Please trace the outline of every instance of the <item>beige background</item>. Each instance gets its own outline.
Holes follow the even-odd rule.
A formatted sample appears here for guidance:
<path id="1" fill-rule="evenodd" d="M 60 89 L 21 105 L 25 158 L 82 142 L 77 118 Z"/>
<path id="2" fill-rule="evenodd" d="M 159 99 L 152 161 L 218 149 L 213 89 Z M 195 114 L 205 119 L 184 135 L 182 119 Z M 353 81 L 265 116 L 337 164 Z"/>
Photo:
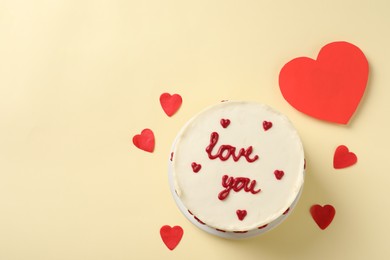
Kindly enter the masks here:
<path id="1" fill-rule="evenodd" d="M 390 257 L 389 192 L 390 175 L 387 169 L 390 125 L 389 121 L 390 69 L 390 4 L 386 1 L 329 1 L 235 1 L 229 0 L 165 1 L 21 1 L 0 1 L 0 260 L 93 259 L 326 259 L 386 259 Z M 260 237 L 242 241 L 229 241 L 211 236 L 199 230 L 186 220 L 176 207 L 168 188 L 166 167 L 169 148 L 178 130 L 192 115 L 222 99 L 251 100 L 266 103 L 288 115 L 300 133 L 307 153 L 308 172 L 302 199 L 289 219 L 276 229 Z M 298 56 L 316 57 L 320 48 L 327 43 L 340 40 L 352 42 L 364 51 L 369 61 L 371 72 L 367 91 L 354 118 L 347 127 L 313 119 L 293 109 L 281 96 L 278 86 L 278 73 L 284 63 Z M 334 222 L 322 232 L 311 219 L 308 208 L 314 203 L 335 205 L 337 211 Z M 340 144 L 345 144 L 359 156 L 359 163 L 347 169 L 334 170 L 332 166 L 333 151 Z M 175 251 L 169 251 L 159 238 L 159 228 L 165 224 L 183 226 L 185 234 Z M 157 100 L 162 92 L 180 93 L 185 101 L 178 113 L 170 119 L 164 114 Z M 155 130 L 156 148 L 153 154 L 143 152 L 132 146 L 131 137 L 147 127 Z"/>

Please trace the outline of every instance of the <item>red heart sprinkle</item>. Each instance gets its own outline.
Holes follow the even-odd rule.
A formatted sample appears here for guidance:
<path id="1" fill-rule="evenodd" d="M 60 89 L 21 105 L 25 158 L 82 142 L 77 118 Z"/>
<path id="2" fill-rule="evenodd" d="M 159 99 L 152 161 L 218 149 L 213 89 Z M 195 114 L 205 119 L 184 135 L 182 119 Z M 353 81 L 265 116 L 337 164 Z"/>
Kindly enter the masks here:
<path id="1" fill-rule="evenodd" d="M 357 157 L 353 152 L 349 152 L 349 148 L 344 145 L 341 145 L 337 147 L 335 151 L 333 161 L 333 165 L 335 169 L 340 169 L 348 167 L 354 165 L 357 161 Z"/>
<path id="2" fill-rule="evenodd" d="M 263 121 L 263 129 L 266 131 L 270 129 L 273 125 L 272 122 L 267 121 Z"/>
<path id="3" fill-rule="evenodd" d="M 331 223 L 334 217 L 336 212 L 334 207 L 331 205 L 327 205 L 323 206 L 316 204 L 310 208 L 310 212 L 312 216 L 312 217 L 319 227 L 323 230 L 327 228 Z"/>
<path id="4" fill-rule="evenodd" d="M 155 141 L 154 135 L 152 130 L 148 129 L 143 129 L 145 130 L 142 130 L 141 134 L 135 135 L 132 140 L 134 145 L 138 148 L 147 152 L 153 153 L 152 152 L 154 151 Z"/>
<path id="5" fill-rule="evenodd" d="M 230 120 L 228 119 L 221 119 L 220 122 L 223 128 L 227 128 L 230 124 Z"/>
<path id="6" fill-rule="evenodd" d="M 306 57 L 299 57 L 292 60 L 285 64 L 281 70 L 279 76 L 279 85 L 283 96 L 288 103 L 301 112 L 318 119 L 343 124 L 347 124 L 356 110 L 365 91 L 369 73 L 369 67 L 368 62 L 363 52 L 356 46 L 347 42 L 333 42 L 324 46 L 320 51 L 316 60 Z"/>
<path id="7" fill-rule="evenodd" d="M 247 213 L 247 211 L 245 210 L 237 210 L 236 213 L 238 217 L 239 220 L 241 221 L 246 217 Z"/>
<path id="8" fill-rule="evenodd" d="M 275 169 L 274 174 L 277 180 L 281 180 L 284 175 L 284 171 L 280 170 L 276 170 Z"/>
<path id="9" fill-rule="evenodd" d="M 160 97 L 160 103 L 165 113 L 170 117 L 177 112 L 177 111 L 180 107 L 182 103 L 182 97 L 178 94 L 174 94 L 172 95 L 168 93 L 162 93 Z"/>
<path id="10" fill-rule="evenodd" d="M 182 238 L 184 232 L 183 231 L 182 227 L 178 226 L 170 227 L 169 225 L 165 225 L 161 227 L 160 231 L 160 235 L 165 245 L 171 250 L 172 250 L 178 245 Z"/>
<path id="11" fill-rule="evenodd" d="M 201 169 L 202 165 L 201 167 L 201 164 L 198 164 L 194 162 L 191 164 L 193 171 L 193 172 L 198 173 Z"/>

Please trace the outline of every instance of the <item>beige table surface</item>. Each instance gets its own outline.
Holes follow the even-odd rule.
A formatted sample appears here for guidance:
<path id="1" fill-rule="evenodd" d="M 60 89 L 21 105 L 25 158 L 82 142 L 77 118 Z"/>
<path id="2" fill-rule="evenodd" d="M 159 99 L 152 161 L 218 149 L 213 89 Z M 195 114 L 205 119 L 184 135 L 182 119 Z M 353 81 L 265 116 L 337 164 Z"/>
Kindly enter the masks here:
<path id="1" fill-rule="evenodd" d="M 390 204 L 389 140 L 390 88 L 390 5 L 388 1 L 301 1 L 234 1 L 230 0 L 166 1 L 97 1 L 31 1 L 9 0 L 0 3 L 0 260 L 37 260 L 196 259 L 390 259 Z M 260 237 L 241 241 L 230 241 L 208 235 L 190 224 L 178 210 L 169 191 L 167 177 L 167 154 L 178 130 L 193 114 L 223 99 L 250 100 L 269 104 L 287 115 L 296 126 L 303 140 L 308 165 L 305 186 L 300 202 L 288 220 L 276 229 Z M 304 115 L 293 108 L 283 99 L 278 86 L 278 73 L 287 61 L 299 56 L 315 57 L 322 46 L 330 42 L 341 40 L 350 42 L 362 48 L 369 61 L 371 73 L 366 93 L 351 123 L 345 126 L 323 122 Z M 324 232 L 316 226 L 309 213 L 310 206 L 315 203 L 335 205 L 337 212 L 333 222 Z M 332 166 L 334 148 L 341 144 L 347 145 L 359 158 L 358 164 L 346 169 L 336 171 Z M 160 239 L 159 228 L 166 224 L 183 226 L 184 238 L 174 251 L 168 250 Z M 163 113 L 158 100 L 162 92 L 179 93 L 183 98 L 183 106 L 171 119 Z M 152 154 L 141 151 L 133 146 L 131 138 L 145 128 L 152 128 L 156 136 L 156 148 Z"/>

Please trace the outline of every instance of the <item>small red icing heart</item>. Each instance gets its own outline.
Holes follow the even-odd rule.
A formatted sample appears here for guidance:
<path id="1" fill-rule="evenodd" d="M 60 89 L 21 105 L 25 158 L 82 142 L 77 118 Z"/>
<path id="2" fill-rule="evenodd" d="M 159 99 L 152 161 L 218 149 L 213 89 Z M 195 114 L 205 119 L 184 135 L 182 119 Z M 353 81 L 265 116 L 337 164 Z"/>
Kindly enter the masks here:
<path id="1" fill-rule="evenodd" d="M 354 165 L 357 161 L 357 157 L 353 152 L 349 152 L 349 150 L 345 145 L 341 145 L 337 147 L 335 151 L 333 161 L 333 165 L 335 169 L 340 169 L 348 167 Z"/>
<path id="2" fill-rule="evenodd" d="M 154 151 L 155 141 L 154 135 L 152 130 L 148 129 L 143 129 L 145 130 L 142 130 L 141 134 L 135 135 L 132 140 L 134 145 L 138 148 L 147 152 L 153 153 L 152 152 Z"/>
<path id="3" fill-rule="evenodd" d="M 284 175 L 284 171 L 280 170 L 276 170 L 275 169 L 274 174 L 277 180 L 281 180 L 282 179 Z"/>
<path id="4" fill-rule="evenodd" d="M 178 226 L 171 227 L 168 225 L 164 225 L 160 230 L 160 235 L 165 245 L 171 250 L 172 250 L 178 245 L 182 238 L 184 232 L 183 231 L 182 227 Z"/>
<path id="5" fill-rule="evenodd" d="M 323 206 L 316 204 L 310 208 L 310 212 L 312 216 L 312 217 L 319 227 L 323 230 L 327 228 L 331 223 L 334 217 L 336 212 L 334 207 L 331 205 L 327 205 Z"/>
<path id="6" fill-rule="evenodd" d="M 160 97 L 160 103 L 165 113 L 170 117 L 177 112 L 177 111 L 180 107 L 182 103 L 182 97 L 178 94 L 174 94 L 172 95 L 168 93 L 162 93 Z"/>
<path id="7" fill-rule="evenodd" d="M 270 129 L 273 125 L 272 122 L 267 121 L 263 121 L 263 129 L 266 131 Z"/>
<path id="8" fill-rule="evenodd" d="M 202 164 L 196 164 L 198 163 L 194 162 L 190 165 L 192 166 L 193 172 L 198 173 L 200 171 L 202 166 L 200 165 Z"/>
<path id="9" fill-rule="evenodd" d="M 237 210 L 236 213 L 238 217 L 239 220 L 241 221 L 246 217 L 247 213 L 247 211 L 245 210 Z"/>
<path id="10" fill-rule="evenodd" d="M 221 119 L 220 122 L 223 128 L 227 128 L 230 124 L 230 120 L 228 119 Z"/>
<path id="11" fill-rule="evenodd" d="M 281 70 L 279 76 L 279 85 L 283 96 L 288 103 L 298 110 L 308 115 L 323 120 L 343 124 L 347 124 L 357 108 L 365 91 L 368 79 L 369 69 L 368 62 L 363 52 L 357 47 L 347 42 L 333 42 L 323 46 L 318 55 L 316 60 L 306 57 L 299 57 L 292 60 L 285 64 Z"/>

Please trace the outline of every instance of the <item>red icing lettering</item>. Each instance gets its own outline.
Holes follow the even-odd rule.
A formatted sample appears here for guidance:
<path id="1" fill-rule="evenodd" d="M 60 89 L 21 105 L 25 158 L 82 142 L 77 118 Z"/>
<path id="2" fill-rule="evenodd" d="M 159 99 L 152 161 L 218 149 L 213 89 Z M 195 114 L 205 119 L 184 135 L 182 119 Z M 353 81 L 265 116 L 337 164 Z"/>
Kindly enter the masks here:
<path id="1" fill-rule="evenodd" d="M 219 134 L 217 132 L 213 132 L 210 136 L 210 144 L 206 147 L 206 151 L 208 155 L 208 157 L 212 160 L 219 158 L 220 160 L 224 161 L 228 160 L 232 155 L 233 160 L 237 162 L 241 157 L 243 157 L 250 163 L 251 163 L 259 159 L 259 155 L 256 155 L 251 158 L 250 156 L 253 152 L 253 148 L 254 147 L 250 146 L 246 149 L 242 148 L 238 151 L 238 154 L 236 154 L 236 147 L 229 145 L 221 145 L 217 153 L 212 155 L 213 151 L 213 150 L 217 143 L 219 138 Z"/>
<path id="2" fill-rule="evenodd" d="M 221 191 L 218 195 L 218 199 L 222 200 L 226 199 L 230 193 L 230 192 L 233 188 L 233 191 L 238 192 L 244 189 L 245 192 L 249 192 L 253 194 L 258 194 L 261 190 L 262 189 L 255 190 L 256 180 L 252 180 L 252 182 L 249 178 L 241 177 L 229 177 L 228 175 L 224 175 L 223 177 L 222 175 L 222 185 L 225 189 Z"/>

